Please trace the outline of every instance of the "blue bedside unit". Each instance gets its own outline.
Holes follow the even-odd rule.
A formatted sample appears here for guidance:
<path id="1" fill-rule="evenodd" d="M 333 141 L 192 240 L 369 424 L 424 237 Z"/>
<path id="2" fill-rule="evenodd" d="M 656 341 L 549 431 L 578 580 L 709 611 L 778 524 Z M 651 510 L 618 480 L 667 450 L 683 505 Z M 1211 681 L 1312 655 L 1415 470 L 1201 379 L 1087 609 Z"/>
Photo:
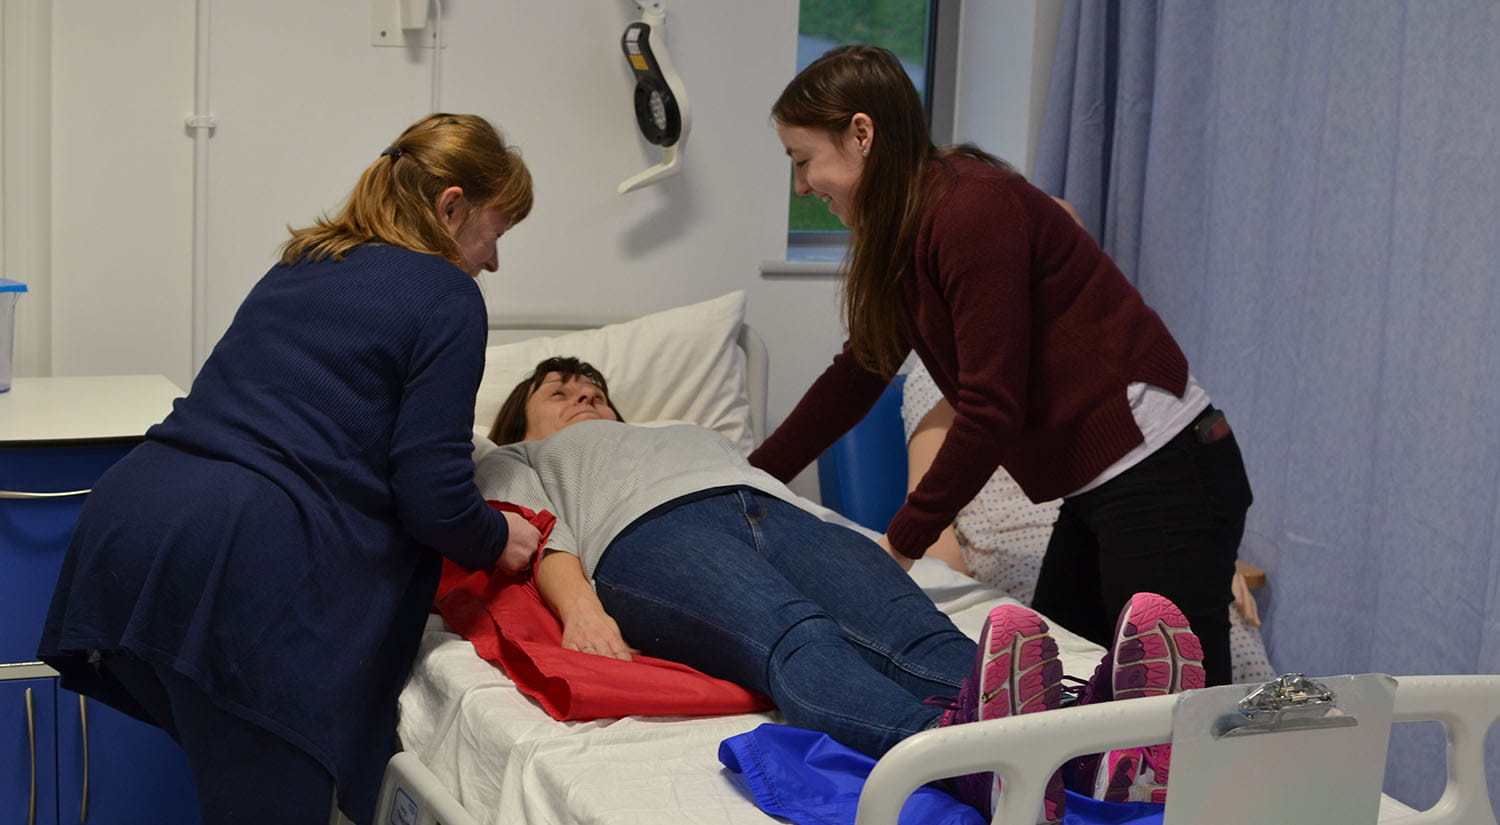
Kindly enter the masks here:
<path id="1" fill-rule="evenodd" d="M 898 375 L 887 388 L 866 417 L 826 450 L 817 460 L 821 503 L 875 532 L 884 533 L 894 515 L 906 501 L 908 464 L 901 412 L 902 393 L 905 375 Z"/>
<path id="2" fill-rule="evenodd" d="M 200 823 L 187 762 L 176 744 L 160 730 L 58 686 L 55 672 L 35 660 L 37 645 L 62 559 L 88 490 L 104 471 L 137 444 L 148 427 L 165 417 L 182 391 L 160 375 L 66 378 L 18 378 L 0 398 L 0 610 L 0 822 L 34 825 L 124 825 L 128 823 Z"/>

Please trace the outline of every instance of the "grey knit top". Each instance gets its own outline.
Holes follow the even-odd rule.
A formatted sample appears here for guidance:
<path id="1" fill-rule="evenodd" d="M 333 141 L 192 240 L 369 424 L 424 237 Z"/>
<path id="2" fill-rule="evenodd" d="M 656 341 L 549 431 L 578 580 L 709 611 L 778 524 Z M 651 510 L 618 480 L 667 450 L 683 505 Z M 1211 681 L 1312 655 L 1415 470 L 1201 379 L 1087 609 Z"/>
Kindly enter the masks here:
<path id="1" fill-rule="evenodd" d="M 712 430 L 686 423 L 661 426 L 630 425 L 602 419 L 575 423 L 545 439 L 476 450 L 476 481 L 483 497 L 552 512 L 558 519 L 545 548 L 577 554 L 589 580 L 611 541 L 636 520 L 658 506 L 690 494 L 715 488 L 744 485 L 797 504 L 796 494 L 772 476 L 751 466 L 731 440 Z"/>

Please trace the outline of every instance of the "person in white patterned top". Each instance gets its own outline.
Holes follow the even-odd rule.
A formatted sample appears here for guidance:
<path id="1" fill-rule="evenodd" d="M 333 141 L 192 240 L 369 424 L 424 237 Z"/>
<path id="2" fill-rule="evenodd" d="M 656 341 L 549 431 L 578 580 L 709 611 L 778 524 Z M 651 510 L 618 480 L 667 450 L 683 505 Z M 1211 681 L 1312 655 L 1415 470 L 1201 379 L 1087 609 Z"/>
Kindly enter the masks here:
<path id="1" fill-rule="evenodd" d="M 944 530 L 927 554 L 943 560 L 956 570 L 1029 605 L 1061 500 L 1033 504 L 1002 466 L 969 504 L 959 512 L 953 525 Z M 902 416 L 908 447 L 908 490 L 921 479 L 941 443 L 954 414 L 918 358 L 910 360 L 902 394 Z M 1263 682 L 1276 677 L 1260 635 L 1258 608 L 1242 573 L 1236 572 L 1233 587 L 1236 599 L 1230 608 L 1230 642 L 1233 679 L 1236 683 Z"/>

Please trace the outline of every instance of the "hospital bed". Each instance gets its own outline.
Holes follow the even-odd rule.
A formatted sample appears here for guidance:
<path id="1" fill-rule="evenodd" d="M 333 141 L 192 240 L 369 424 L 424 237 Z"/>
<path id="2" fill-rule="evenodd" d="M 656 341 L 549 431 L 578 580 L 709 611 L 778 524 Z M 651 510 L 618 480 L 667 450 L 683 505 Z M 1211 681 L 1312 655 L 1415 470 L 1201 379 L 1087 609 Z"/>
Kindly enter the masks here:
<path id="1" fill-rule="evenodd" d="M 631 717 L 585 722 L 557 722 L 498 668 L 479 658 L 470 644 L 431 616 L 410 679 L 401 696 L 399 735 L 403 750 L 389 764 L 377 812 L 377 825 L 516 825 L 536 822 L 563 825 L 766 825 L 783 821 L 758 810 L 738 776 L 719 765 L 719 742 L 780 718 L 774 711 L 709 717 Z M 765 347 L 743 321 L 743 295 L 738 294 L 588 330 L 579 321 L 498 321 L 476 412 L 476 431 L 487 427 L 504 395 L 540 359 L 557 354 L 577 355 L 599 366 L 616 390 L 613 400 L 628 420 L 689 420 L 718 429 L 747 448 L 764 435 Z M 905 797 L 929 780 L 981 770 L 999 771 L 1005 785 L 994 822 L 1032 823 L 1047 778 L 1058 764 L 1076 754 L 1185 737 L 1173 724 L 1179 698 L 1168 696 L 1068 709 L 925 732 L 906 740 L 876 765 L 859 806 L 859 825 L 894 824 Z M 1405 677 L 1392 684 L 1391 719 L 1438 719 L 1449 731 L 1449 787 L 1436 807 L 1419 813 L 1382 794 L 1378 817 L 1418 825 L 1496 825 L 1485 787 L 1483 752 L 1485 733 L 1500 714 L 1500 677 Z M 936 562 L 922 559 L 912 576 L 961 629 L 975 637 L 989 609 L 1006 598 Z M 1166 822 L 1235 822 L 1222 814 L 1237 802 L 1221 793 L 1211 797 L 1213 816 L 1192 809 L 1204 797 L 1175 790 L 1190 776 L 1179 758 L 1175 764 Z M 1087 677 L 1103 652 L 1098 647 L 1054 625 L 1065 672 Z M 1334 736 L 1340 731 L 1297 731 L 1260 739 L 1289 743 L 1277 759 L 1295 766 L 1302 749 L 1296 736 Z M 1264 804 L 1267 795 L 1250 773 L 1235 785 L 1246 811 Z M 805 504 L 823 517 L 862 527 L 809 501 Z M 1198 692 L 1229 691 L 1250 692 L 1244 685 Z M 1382 721 L 1371 711 L 1365 732 Z M 1337 816 L 1296 821 L 1340 822 Z"/>

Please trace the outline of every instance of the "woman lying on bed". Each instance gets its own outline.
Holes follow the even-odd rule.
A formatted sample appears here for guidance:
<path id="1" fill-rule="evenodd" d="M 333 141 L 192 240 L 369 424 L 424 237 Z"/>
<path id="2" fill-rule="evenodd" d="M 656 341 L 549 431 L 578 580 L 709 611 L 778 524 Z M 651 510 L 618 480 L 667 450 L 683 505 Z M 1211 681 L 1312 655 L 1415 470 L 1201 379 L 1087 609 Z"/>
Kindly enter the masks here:
<path id="1" fill-rule="evenodd" d="M 592 366 L 569 357 L 544 360 L 504 403 L 490 438 L 503 447 L 479 458 L 476 480 L 484 496 L 551 512 L 558 518 L 537 569 L 537 588 L 562 621 L 564 647 L 628 660 L 632 650 L 679 662 L 770 696 L 790 724 L 824 732 L 840 742 L 877 758 L 905 737 L 928 728 L 1059 706 L 1061 667 L 1043 619 L 1013 604 L 993 610 L 976 647 L 878 545 L 852 530 L 823 521 L 791 503 L 796 497 L 776 479 L 751 466 L 728 438 L 697 425 L 627 426 L 609 400 L 606 381 Z M 1145 594 L 1126 610 L 1160 612 L 1159 621 L 1121 623 L 1131 651 L 1145 650 L 1168 668 L 1131 654 L 1090 682 L 1088 701 L 1202 685 L 1201 654 L 1180 613 L 1167 600 Z M 989 813 L 990 779 L 961 781 L 960 796 Z M 947 709 L 923 700 L 957 694 Z"/>

